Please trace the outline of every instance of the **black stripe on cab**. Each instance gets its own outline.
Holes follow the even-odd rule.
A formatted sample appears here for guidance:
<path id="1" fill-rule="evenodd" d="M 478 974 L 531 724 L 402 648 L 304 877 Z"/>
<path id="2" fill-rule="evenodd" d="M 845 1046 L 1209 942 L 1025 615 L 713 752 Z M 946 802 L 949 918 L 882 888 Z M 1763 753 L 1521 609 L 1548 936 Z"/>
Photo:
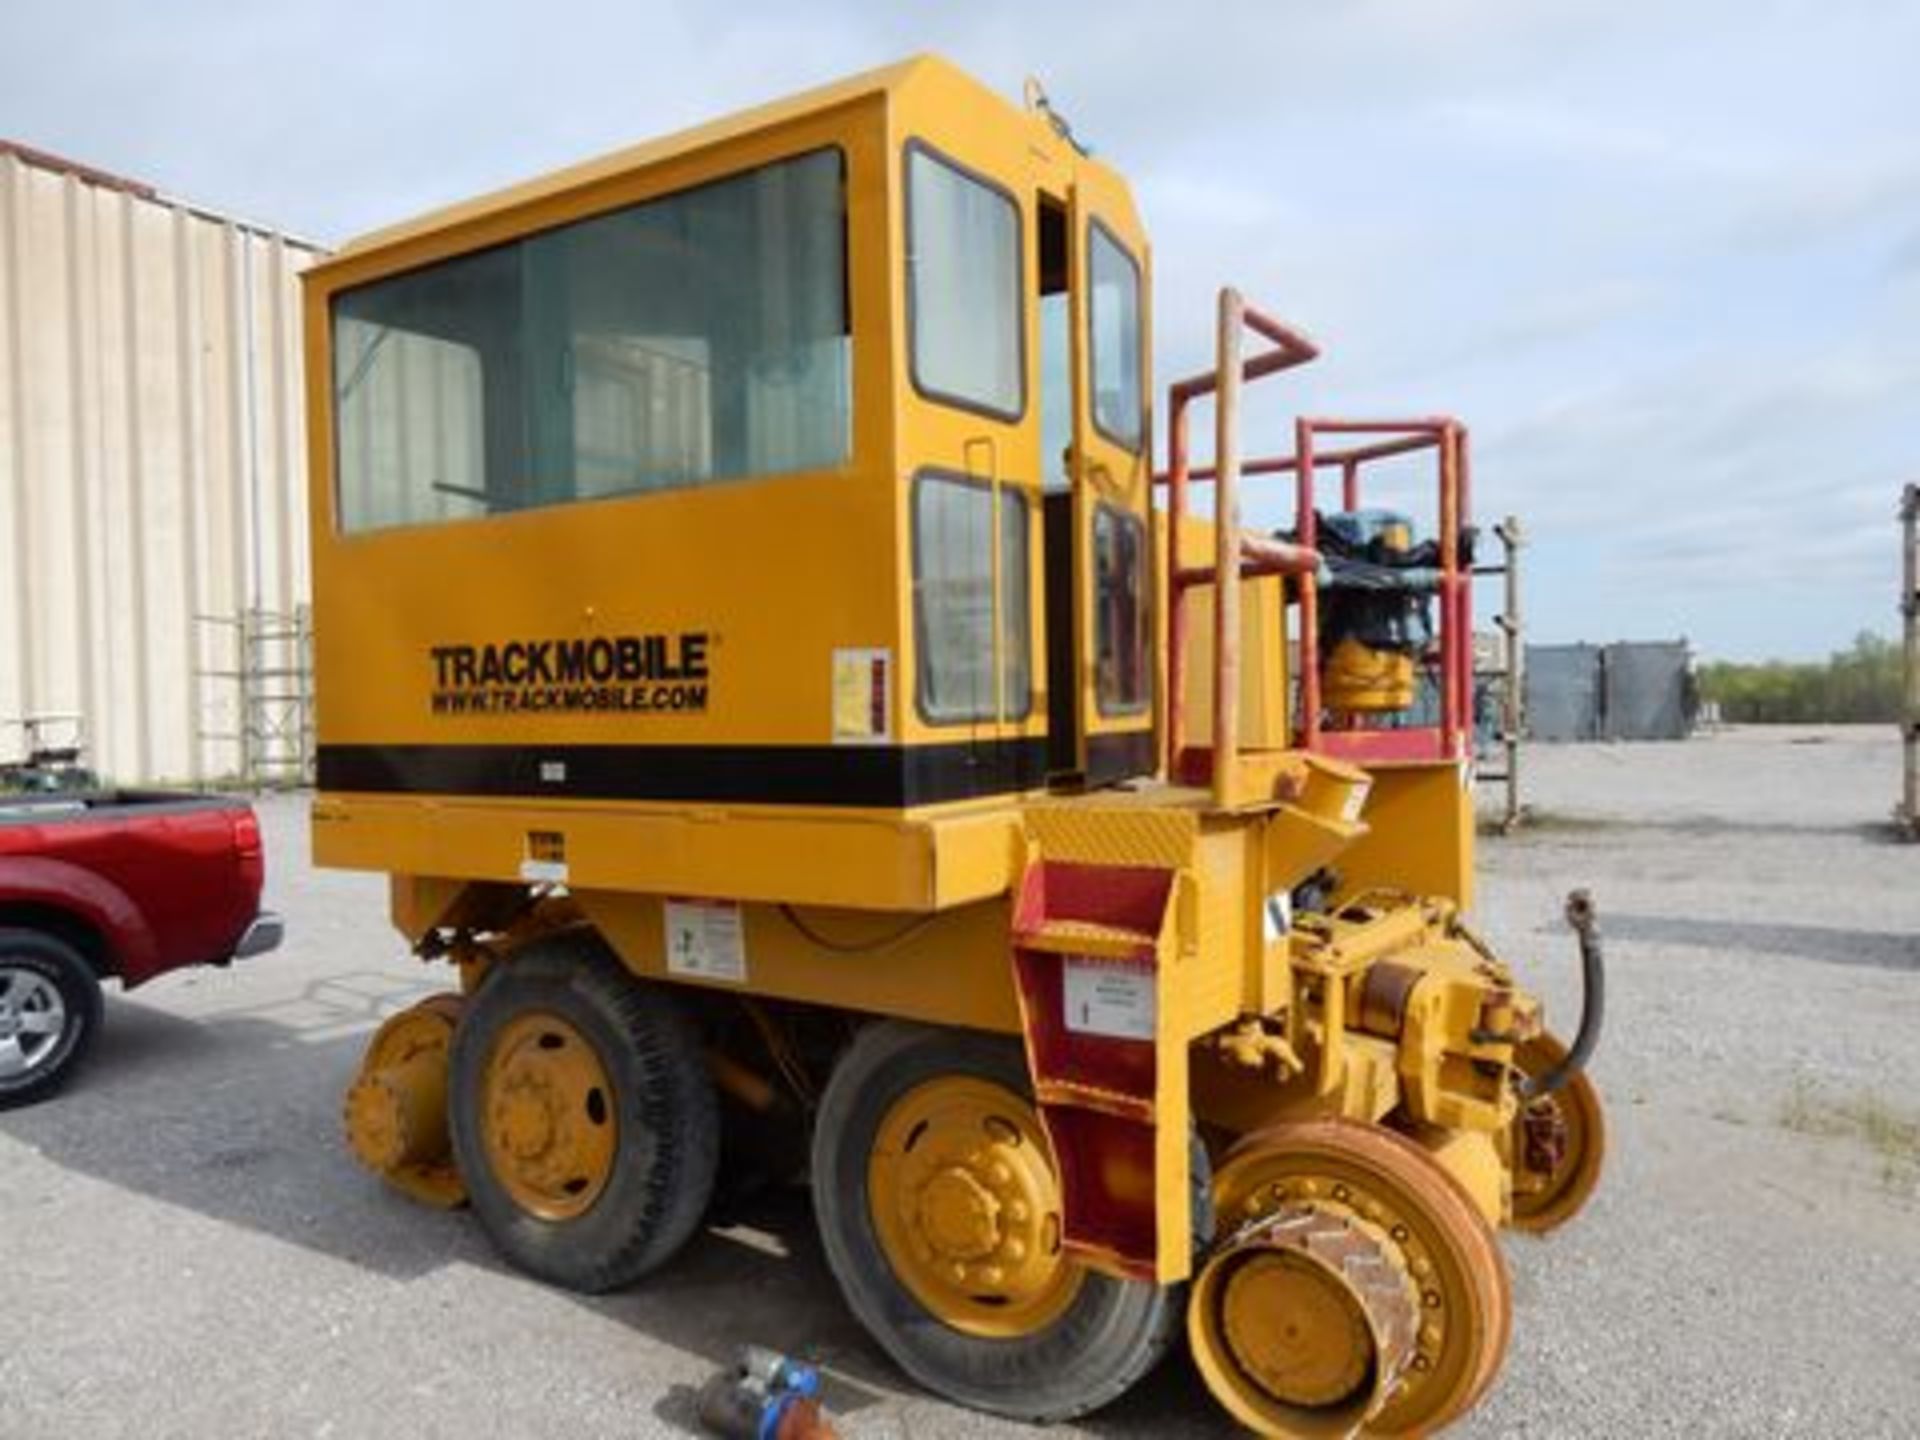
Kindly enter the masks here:
<path id="1" fill-rule="evenodd" d="M 317 754 L 317 788 L 331 792 L 699 802 L 769 803 L 882 808 L 897 808 L 1042 788 L 1046 769 L 1046 738 L 1032 738 L 906 746 L 488 745 L 320 745 Z"/>

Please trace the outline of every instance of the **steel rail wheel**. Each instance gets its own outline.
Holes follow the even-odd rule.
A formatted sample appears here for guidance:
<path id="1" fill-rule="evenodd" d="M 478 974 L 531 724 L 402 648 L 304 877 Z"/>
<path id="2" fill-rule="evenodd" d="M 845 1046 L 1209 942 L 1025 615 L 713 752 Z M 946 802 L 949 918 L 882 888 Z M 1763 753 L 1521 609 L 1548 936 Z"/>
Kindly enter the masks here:
<path id="1" fill-rule="evenodd" d="M 717 1103 L 697 1035 L 669 990 L 637 980 L 596 942 L 583 936 L 558 936 L 537 942 L 493 969 L 471 1000 L 453 1039 L 450 1112 L 453 1149 L 474 1209 L 494 1246 L 521 1269 L 568 1288 L 594 1293 L 628 1284 L 672 1256 L 696 1228 L 713 1188 L 719 1141 Z"/>
<path id="2" fill-rule="evenodd" d="M 1025 1060 L 1017 1041 L 887 1020 L 868 1025 L 840 1059 L 827 1086 L 815 1127 L 812 1170 L 815 1205 L 827 1258 L 851 1308 L 874 1339 L 913 1378 L 928 1389 L 970 1407 L 1039 1423 L 1081 1415 L 1113 1400 L 1147 1372 L 1167 1348 L 1179 1313 L 1172 1289 L 1096 1272 L 1063 1253 L 1061 1181 L 1031 1099 Z"/>
<path id="3" fill-rule="evenodd" d="M 374 1035 L 343 1105 L 348 1143 L 358 1160 L 404 1194 L 429 1205 L 450 1209 L 465 1202 L 466 1190 L 452 1156 L 446 1108 L 450 1048 L 465 1002 L 457 993 L 431 996 L 389 1018 Z"/>
<path id="4" fill-rule="evenodd" d="M 1491 1229 L 1461 1187 L 1417 1144 L 1391 1132 L 1343 1119 L 1280 1125 L 1244 1136 L 1224 1156 L 1214 1183 L 1218 1245 L 1201 1270 L 1188 1316 L 1196 1362 L 1217 1399 L 1254 1432 L 1273 1437 L 1422 1434 L 1437 1430 L 1470 1409 L 1494 1380 L 1511 1334 L 1511 1301 L 1507 1270 Z"/>
<path id="5" fill-rule="evenodd" d="M 1606 1124 L 1602 1100 L 1588 1073 L 1583 1069 L 1557 1092 L 1522 1102 L 1506 1138 L 1513 1178 L 1511 1227 L 1541 1235 L 1559 1228 L 1577 1215 L 1591 1199 L 1603 1172 L 1606 1148 Z M 1517 1046 L 1514 1064 L 1521 1073 L 1530 1076 L 1544 1075 L 1566 1058 L 1567 1046 L 1552 1034 L 1542 1034 Z"/>

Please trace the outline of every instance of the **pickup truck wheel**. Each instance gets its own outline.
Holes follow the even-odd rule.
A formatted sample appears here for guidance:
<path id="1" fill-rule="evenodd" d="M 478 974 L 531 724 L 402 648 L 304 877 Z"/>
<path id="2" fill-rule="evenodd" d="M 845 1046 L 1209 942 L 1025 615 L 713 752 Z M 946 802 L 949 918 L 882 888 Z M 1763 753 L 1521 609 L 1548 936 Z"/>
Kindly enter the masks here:
<path id="1" fill-rule="evenodd" d="M 100 984 L 87 961 L 64 941 L 35 930 L 0 928 L 0 1110 L 25 1105 L 49 1096 L 77 1069 L 102 1022 L 103 1006 Z"/>
<path id="2" fill-rule="evenodd" d="M 495 968 L 469 1002 L 453 1040 L 449 1105 L 453 1150 L 473 1209 L 494 1246 L 516 1266 L 544 1280 L 581 1292 L 597 1293 L 627 1285 L 671 1258 L 698 1226 L 714 1187 L 719 1143 L 718 1104 L 697 1033 L 668 989 L 635 979 L 602 945 L 573 936 L 534 943 Z"/>

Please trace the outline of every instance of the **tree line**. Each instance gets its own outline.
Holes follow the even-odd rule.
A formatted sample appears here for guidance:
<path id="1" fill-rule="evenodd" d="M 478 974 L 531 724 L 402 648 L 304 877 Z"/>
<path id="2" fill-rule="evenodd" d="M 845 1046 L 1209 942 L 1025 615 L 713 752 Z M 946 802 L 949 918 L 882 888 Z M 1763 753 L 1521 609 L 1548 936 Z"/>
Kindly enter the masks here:
<path id="1" fill-rule="evenodd" d="M 1850 648 L 1832 653 L 1824 662 L 1769 661 L 1760 663 L 1712 662 L 1699 667 L 1699 692 L 1706 701 L 1718 702 L 1721 720 L 1742 723 L 1827 723 L 1896 722 L 1899 717 L 1903 684 L 1902 647 L 1898 642 L 1871 632 L 1860 632 Z"/>

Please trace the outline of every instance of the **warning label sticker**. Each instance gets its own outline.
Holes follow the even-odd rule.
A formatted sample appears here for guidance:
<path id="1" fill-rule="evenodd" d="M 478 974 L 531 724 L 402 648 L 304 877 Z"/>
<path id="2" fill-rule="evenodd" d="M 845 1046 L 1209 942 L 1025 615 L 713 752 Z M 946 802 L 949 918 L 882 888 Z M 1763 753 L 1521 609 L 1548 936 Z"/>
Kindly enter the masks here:
<path id="1" fill-rule="evenodd" d="M 1152 1040 L 1155 1034 L 1156 1002 L 1153 973 L 1146 969 L 1092 961 L 1067 959 L 1063 968 L 1063 997 L 1066 1027 L 1072 1032 L 1124 1039 Z"/>
<path id="2" fill-rule="evenodd" d="M 833 738 L 835 743 L 881 743 L 889 739 L 891 650 L 838 648 L 833 651 L 832 680 L 833 714 Z"/>
<path id="3" fill-rule="evenodd" d="M 669 900 L 664 906 L 666 964 L 670 973 L 695 978 L 743 984 L 747 978 L 743 925 L 739 906 L 730 902 Z"/>

